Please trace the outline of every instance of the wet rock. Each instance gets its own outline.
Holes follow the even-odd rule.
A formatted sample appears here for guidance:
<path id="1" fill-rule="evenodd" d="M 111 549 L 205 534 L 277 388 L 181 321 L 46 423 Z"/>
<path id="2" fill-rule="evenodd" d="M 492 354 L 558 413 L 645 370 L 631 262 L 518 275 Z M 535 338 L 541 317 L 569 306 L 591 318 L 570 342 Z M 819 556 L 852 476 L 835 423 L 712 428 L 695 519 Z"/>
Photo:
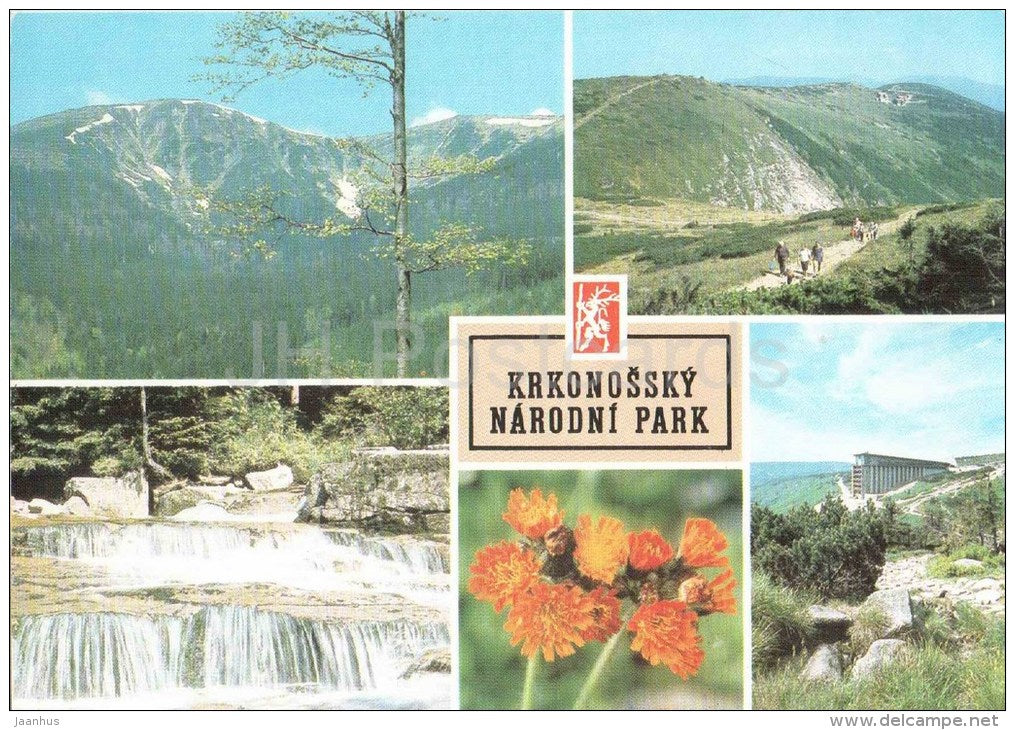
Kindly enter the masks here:
<path id="1" fill-rule="evenodd" d="M 808 681 L 819 681 L 828 682 L 841 680 L 843 675 L 843 668 L 842 657 L 838 649 L 830 644 L 820 644 L 811 656 L 800 675 L 801 679 Z"/>
<path id="2" fill-rule="evenodd" d="M 281 463 L 273 469 L 259 472 L 252 472 L 245 475 L 246 484 L 254 491 L 271 491 L 287 489 L 293 484 L 294 478 L 291 468 Z"/>
<path id="3" fill-rule="evenodd" d="M 111 517 L 128 517 L 132 518 L 147 517 L 149 513 L 149 486 L 142 471 L 138 470 L 119 477 L 75 477 L 68 480 L 64 487 L 64 496 L 68 499 L 75 496 L 82 498 L 95 515 Z"/>
<path id="4" fill-rule="evenodd" d="M 67 513 L 76 516 L 90 516 L 93 514 L 91 509 L 87 503 L 80 496 L 73 496 L 67 500 L 64 504 Z"/>
<path id="5" fill-rule="evenodd" d="M 886 626 L 882 638 L 894 637 L 910 630 L 913 626 L 913 617 L 911 601 L 908 590 L 904 588 L 877 591 L 868 596 L 864 605 L 873 607 L 883 613 L 886 618 Z"/>
<path id="6" fill-rule="evenodd" d="M 871 644 L 866 654 L 855 662 L 851 672 L 851 680 L 862 679 L 878 673 L 896 661 L 900 654 L 906 646 L 905 642 L 899 639 L 879 639 Z"/>
<path id="7" fill-rule="evenodd" d="M 427 652 L 415 660 L 405 671 L 402 675 L 403 680 L 423 673 L 451 673 L 451 657 L 449 648 L 441 648 L 433 650 Z"/>
<path id="8" fill-rule="evenodd" d="M 205 488 L 193 486 L 187 486 L 166 493 L 156 498 L 154 516 L 167 517 L 175 515 L 184 510 L 195 506 L 202 502 L 219 502 L 224 496 L 222 487 Z"/>

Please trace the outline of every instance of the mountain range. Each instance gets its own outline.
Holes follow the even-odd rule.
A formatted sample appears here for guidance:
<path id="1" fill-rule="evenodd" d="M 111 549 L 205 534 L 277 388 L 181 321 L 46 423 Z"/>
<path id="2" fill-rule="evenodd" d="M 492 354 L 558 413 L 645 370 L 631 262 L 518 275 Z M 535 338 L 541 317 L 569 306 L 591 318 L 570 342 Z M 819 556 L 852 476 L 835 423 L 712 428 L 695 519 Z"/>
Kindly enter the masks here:
<path id="1" fill-rule="evenodd" d="M 740 86 L 681 76 L 589 78 L 575 81 L 575 196 L 595 200 L 627 200 L 638 197 L 688 200 L 718 206 L 792 213 L 854 205 L 951 202 L 1004 196 L 1004 113 L 939 87 L 918 83 L 891 84 L 873 89 L 850 83 L 826 83 L 785 86 Z"/>
<path id="2" fill-rule="evenodd" d="M 394 304 L 393 266 L 369 254 L 378 241 L 365 235 L 319 239 L 268 231 L 276 255 L 269 259 L 243 257 L 207 225 L 212 201 L 236 199 L 265 184 L 286 194 L 292 215 L 305 219 L 341 218 L 352 213 L 363 166 L 372 164 L 335 139 L 295 131 L 217 104 L 168 98 L 140 103 L 83 107 L 27 121 L 10 128 L 12 327 L 23 336 L 12 355 L 15 378 L 88 371 L 90 377 L 218 377 L 258 373 L 258 364 L 251 365 L 257 323 L 268 332 L 263 347 L 274 347 L 274 332 L 285 324 L 285 348 L 313 342 L 328 322 L 351 333 L 330 345 L 341 361 L 369 361 L 369 323 L 390 314 Z M 467 299 L 559 276 L 562 269 L 563 191 L 563 138 L 561 118 L 488 116 L 458 116 L 408 130 L 410 164 L 465 155 L 493 159 L 490 168 L 477 174 L 449 175 L 412 186 L 411 228 L 419 236 L 441 221 L 460 221 L 481 229 L 484 235 L 531 241 L 535 248 L 529 269 L 468 278 L 457 272 L 429 273 L 413 292 L 418 309 L 457 303 L 468 311 Z M 391 140 L 383 135 L 355 141 L 383 155 Z"/>

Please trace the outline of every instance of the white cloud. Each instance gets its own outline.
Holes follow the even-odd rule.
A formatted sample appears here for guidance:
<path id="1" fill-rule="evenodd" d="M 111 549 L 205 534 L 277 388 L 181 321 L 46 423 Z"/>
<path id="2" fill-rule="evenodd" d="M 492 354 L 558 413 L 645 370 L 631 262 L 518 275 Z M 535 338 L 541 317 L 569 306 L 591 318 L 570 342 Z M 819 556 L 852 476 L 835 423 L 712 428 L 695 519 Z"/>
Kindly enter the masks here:
<path id="1" fill-rule="evenodd" d="M 113 98 L 104 92 L 99 90 L 87 90 L 85 93 L 87 105 L 91 106 L 102 105 L 109 105 L 115 103 Z"/>
<path id="2" fill-rule="evenodd" d="M 533 110 L 530 114 L 530 116 L 556 116 L 555 112 L 549 109 L 544 107 L 540 107 Z"/>
<path id="3" fill-rule="evenodd" d="M 424 116 L 415 118 L 411 121 L 409 126 L 413 127 L 425 125 L 449 119 L 457 116 L 457 112 L 445 107 L 437 107 L 432 109 Z"/>

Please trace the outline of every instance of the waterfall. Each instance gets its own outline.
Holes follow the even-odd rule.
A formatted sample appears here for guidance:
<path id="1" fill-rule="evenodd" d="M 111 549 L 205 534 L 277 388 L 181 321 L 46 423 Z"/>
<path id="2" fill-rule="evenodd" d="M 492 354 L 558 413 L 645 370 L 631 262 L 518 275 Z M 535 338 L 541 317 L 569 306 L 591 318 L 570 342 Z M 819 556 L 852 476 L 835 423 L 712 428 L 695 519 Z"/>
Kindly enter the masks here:
<path id="1" fill-rule="evenodd" d="M 24 536 L 23 547 L 30 555 L 56 558 L 113 561 L 128 565 L 143 564 L 145 571 L 158 570 L 157 561 L 183 561 L 183 567 L 192 574 L 200 574 L 200 569 L 193 561 L 206 561 L 216 565 L 241 563 L 246 559 L 260 566 L 285 559 L 287 573 L 298 567 L 309 570 L 334 572 L 336 563 L 348 557 L 347 551 L 336 552 L 335 546 L 355 551 L 361 556 L 388 563 L 400 573 L 421 576 L 447 574 L 450 567 L 437 544 L 430 541 L 368 536 L 353 530 L 322 531 L 316 528 L 276 531 L 242 527 L 148 522 L 124 524 L 89 522 L 23 528 L 18 532 Z"/>
<path id="2" fill-rule="evenodd" d="M 444 553 L 438 548 L 437 544 L 429 541 L 413 540 L 409 542 L 393 538 L 376 536 L 367 536 L 355 530 L 335 530 L 324 533 L 335 543 L 343 546 L 355 548 L 363 554 L 383 560 L 393 561 L 409 567 L 415 574 L 439 574 L 449 572 L 450 568 Z"/>
<path id="3" fill-rule="evenodd" d="M 448 629 L 442 622 L 385 621 L 329 622 L 291 616 L 244 606 L 207 606 L 186 617 L 155 617 L 116 613 L 66 613 L 20 617 L 12 636 L 13 696 L 22 699 L 72 699 L 86 697 L 120 697 L 167 689 L 214 687 L 304 687 L 319 690 L 359 691 L 377 688 L 396 682 L 411 660 L 429 649 L 449 643 Z"/>

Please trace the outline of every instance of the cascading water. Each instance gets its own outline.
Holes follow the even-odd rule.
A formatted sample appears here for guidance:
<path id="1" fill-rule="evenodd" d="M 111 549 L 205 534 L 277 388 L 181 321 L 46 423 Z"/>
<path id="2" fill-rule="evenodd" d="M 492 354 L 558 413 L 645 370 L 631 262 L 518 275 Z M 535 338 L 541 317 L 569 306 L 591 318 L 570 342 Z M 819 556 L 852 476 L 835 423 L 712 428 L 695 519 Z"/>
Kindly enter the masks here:
<path id="1" fill-rule="evenodd" d="M 360 698 L 355 706 L 399 706 L 406 691 L 405 670 L 424 653 L 447 646 L 450 637 L 443 614 L 450 602 L 449 563 L 438 543 L 414 538 L 366 535 L 354 530 L 324 530 L 308 525 L 272 526 L 191 524 L 149 521 L 132 523 L 80 522 L 21 527 L 12 532 L 14 555 L 90 576 L 81 586 L 82 596 L 113 607 L 30 612 L 15 618 L 12 633 L 12 690 L 16 704 L 28 707 L 37 702 L 89 706 L 93 701 L 135 697 L 172 705 L 168 692 L 197 692 L 214 703 L 223 691 L 240 688 L 256 697 L 290 697 L 325 697 L 325 692 Z M 432 693 L 448 694 L 449 684 L 427 684 L 417 706 L 441 705 Z M 250 590 L 272 605 L 270 610 L 251 607 Z M 135 606 L 121 611 L 115 596 L 129 595 Z"/>
<path id="2" fill-rule="evenodd" d="M 120 697 L 168 689 L 214 687 L 300 687 L 313 690 L 370 690 L 397 681 L 409 662 L 427 649 L 448 644 L 447 625 L 438 622 L 422 624 L 408 621 L 366 621 L 341 625 L 239 606 L 208 606 L 187 617 L 147 617 L 113 613 L 69 613 L 24 617 L 15 630 L 12 645 L 14 698 L 67 699 L 94 697 Z"/>

